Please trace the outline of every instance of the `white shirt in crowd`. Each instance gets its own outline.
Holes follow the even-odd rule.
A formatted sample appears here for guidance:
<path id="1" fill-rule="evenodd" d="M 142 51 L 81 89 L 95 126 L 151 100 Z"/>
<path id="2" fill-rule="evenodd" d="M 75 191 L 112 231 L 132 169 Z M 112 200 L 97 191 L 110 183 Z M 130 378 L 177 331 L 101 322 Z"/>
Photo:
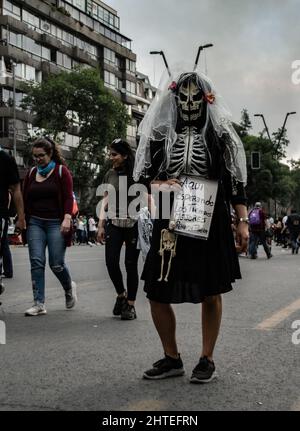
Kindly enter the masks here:
<path id="1" fill-rule="evenodd" d="M 91 217 L 88 222 L 89 224 L 89 231 L 92 232 L 97 230 L 96 223 L 93 217 Z"/>

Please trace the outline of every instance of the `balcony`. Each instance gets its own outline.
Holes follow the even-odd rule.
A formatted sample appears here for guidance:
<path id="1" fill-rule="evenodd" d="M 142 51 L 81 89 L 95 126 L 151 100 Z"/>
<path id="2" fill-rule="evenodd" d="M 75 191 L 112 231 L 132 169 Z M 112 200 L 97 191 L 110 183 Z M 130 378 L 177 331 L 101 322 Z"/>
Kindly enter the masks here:
<path id="1" fill-rule="evenodd" d="M 29 30 L 29 28 L 25 23 L 18 20 L 10 16 L 5 15 L 1 15 L 0 18 L 0 25 L 4 27 L 8 28 L 13 31 L 14 31 L 19 34 L 27 34 Z"/>

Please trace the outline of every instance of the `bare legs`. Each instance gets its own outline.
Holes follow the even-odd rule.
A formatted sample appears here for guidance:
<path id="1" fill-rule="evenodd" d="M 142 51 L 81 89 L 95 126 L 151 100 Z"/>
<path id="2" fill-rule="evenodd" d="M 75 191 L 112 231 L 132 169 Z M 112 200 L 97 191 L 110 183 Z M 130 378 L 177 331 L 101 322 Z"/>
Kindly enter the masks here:
<path id="1" fill-rule="evenodd" d="M 178 358 L 178 352 L 176 340 L 176 320 L 174 312 L 170 304 L 166 304 L 150 301 L 152 318 L 157 331 L 161 340 L 165 353 L 169 356 L 174 358 Z"/>
<path id="2" fill-rule="evenodd" d="M 202 304 L 202 340 L 203 346 L 202 350 L 201 357 L 206 356 L 211 360 L 212 360 L 215 345 L 219 332 L 221 322 L 222 312 L 222 300 L 221 295 L 216 295 L 218 296 L 207 297 Z"/>
<path id="3" fill-rule="evenodd" d="M 215 295 L 217 296 L 206 297 L 204 302 L 202 304 L 202 339 L 203 347 L 201 356 L 206 356 L 212 361 L 213 352 L 218 335 L 220 327 L 222 312 L 222 302 L 221 295 Z M 169 356 L 176 358 L 178 357 L 178 352 L 176 340 L 176 320 L 174 312 L 170 304 L 164 304 L 152 301 L 150 301 L 152 318 L 157 331 L 161 340 L 165 353 Z"/>

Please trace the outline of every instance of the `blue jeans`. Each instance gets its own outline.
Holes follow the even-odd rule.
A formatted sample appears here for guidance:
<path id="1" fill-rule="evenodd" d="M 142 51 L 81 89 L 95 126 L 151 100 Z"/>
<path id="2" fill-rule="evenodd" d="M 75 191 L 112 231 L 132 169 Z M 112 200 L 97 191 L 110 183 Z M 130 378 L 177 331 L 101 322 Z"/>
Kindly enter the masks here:
<path id="1" fill-rule="evenodd" d="M 259 243 L 260 241 L 262 245 L 268 258 L 271 254 L 271 250 L 266 241 L 266 236 L 265 231 L 261 231 L 253 232 L 250 231 L 249 246 L 249 253 L 252 257 L 256 257 L 257 255 L 257 251 Z"/>
<path id="2" fill-rule="evenodd" d="M 46 253 L 46 247 L 48 244 L 49 265 L 53 273 L 57 277 L 65 291 L 71 289 L 71 279 L 69 271 L 65 264 L 65 253 L 66 247 L 64 238 L 60 231 L 60 227 L 61 223 L 59 219 L 47 220 L 31 217 L 28 226 L 27 237 L 31 267 L 31 274 L 33 290 L 34 301 L 40 303 L 45 303 L 45 275 Z"/>

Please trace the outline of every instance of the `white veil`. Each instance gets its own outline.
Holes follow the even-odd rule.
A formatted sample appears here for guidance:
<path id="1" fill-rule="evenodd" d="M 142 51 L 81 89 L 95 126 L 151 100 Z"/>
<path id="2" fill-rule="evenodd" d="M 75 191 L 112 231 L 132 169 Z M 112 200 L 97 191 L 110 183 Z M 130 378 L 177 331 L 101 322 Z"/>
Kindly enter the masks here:
<path id="1" fill-rule="evenodd" d="M 231 114 L 219 93 L 218 94 L 209 78 L 202 73 L 198 72 L 190 72 L 189 68 L 175 67 L 171 76 L 165 71 L 162 76 L 156 95 L 139 127 L 138 133 L 140 137 L 135 159 L 135 165 L 133 175 L 135 181 L 139 180 L 151 165 L 150 142 L 154 140 L 159 141 L 165 146 L 165 154 L 170 154 L 170 150 L 172 146 L 176 141 L 177 105 L 175 93 L 169 87 L 176 84 L 182 73 L 196 73 L 200 85 L 205 94 L 212 94 L 214 98 L 213 103 L 207 103 L 207 112 L 217 136 L 222 137 L 225 133 L 228 137 L 224 156 L 225 163 L 227 168 L 236 179 L 238 181 L 246 184 L 247 180 L 246 159 L 243 145 L 232 125 Z M 161 168 L 163 169 L 166 161 L 163 161 Z"/>

